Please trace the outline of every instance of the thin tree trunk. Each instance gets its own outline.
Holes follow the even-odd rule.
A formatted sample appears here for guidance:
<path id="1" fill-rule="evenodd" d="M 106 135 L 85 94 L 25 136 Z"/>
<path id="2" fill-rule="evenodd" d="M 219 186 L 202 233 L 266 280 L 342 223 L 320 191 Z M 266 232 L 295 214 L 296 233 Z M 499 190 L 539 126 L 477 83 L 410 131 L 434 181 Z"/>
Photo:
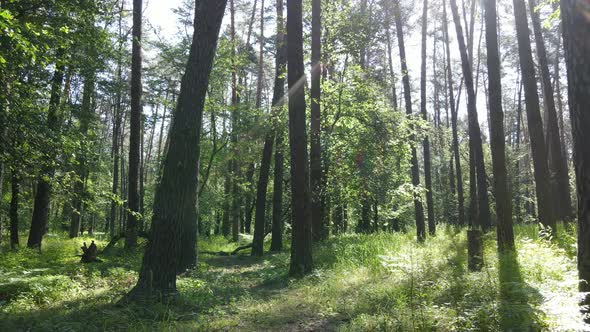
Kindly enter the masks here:
<path id="1" fill-rule="evenodd" d="M 404 94 L 406 113 L 408 117 L 412 117 L 412 108 L 410 83 L 406 61 L 405 46 L 404 41 L 403 28 L 400 10 L 399 0 L 394 0 L 394 17 L 398 41 L 402 73 L 403 77 L 402 78 L 404 89 Z M 422 203 L 420 197 L 415 196 L 414 201 L 417 236 L 418 241 L 424 241 L 426 236 L 425 231 L 424 212 Z M 419 169 L 417 154 L 415 146 L 412 145 L 412 156 L 411 160 L 412 166 L 411 168 L 412 182 L 415 187 L 420 186 Z M 414 143 L 416 140 L 415 134 L 412 134 L 410 138 L 410 142 Z"/>
<path id="2" fill-rule="evenodd" d="M 428 135 L 426 135 L 423 140 L 424 158 L 424 174 L 426 190 L 427 190 L 426 197 L 427 205 L 428 227 L 429 235 L 434 235 L 436 231 L 436 227 L 434 211 L 434 204 L 432 188 L 431 169 L 430 147 L 430 143 Z M 421 92 L 421 98 L 420 107 L 423 121 L 428 121 L 426 99 L 426 51 L 428 7 L 428 0 L 423 0 L 422 27 L 421 68 L 420 88 Z"/>
<path id="3" fill-rule="evenodd" d="M 448 85 L 448 91 L 451 114 L 452 138 L 452 146 L 454 157 L 456 171 L 458 211 L 458 224 L 461 226 L 465 225 L 464 193 L 463 188 L 463 181 L 460 160 L 459 142 L 458 137 L 458 122 L 453 88 L 452 67 L 451 69 L 448 23 L 446 8 L 446 0 L 443 0 L 443 30 L 445 37 L 446 63 L 446 73 Z"/>
<path id="4" fill-rule="evenodd" d="M 239 176 L 240 169 L 239 160 L 237 143 L 238 145 L 238 134 L 239 102 L 237 76 L 235 22 L 235 9 L 234 0 L 230 0 L 230 27 L 231 49 L 232 73 L 232 93 L 231 97 L 232 105 L 232 114 L 231 118 L 232 124 L 231 140 L 232 146 L 231 172 L 232 178 L 232 189 L 231 218 L 232 241 L 237 242 L 239 237 L 239 217 L 240 203 Z"/>
<path id="5" fill-rule="evenodd" d="M 504 115 L 502 107 L 502 96 L 500 60 L 498 48 L 497 31 L 496 0 L 487 0 L 483 3 L 485 7 L 486 41 L 488 76 L 489 107 L 490 111 L 490 131 L 491 135 L 490 139 L 494 179 L 493 185 L 496 201 L 497 229 L 498 249 L 501 251 L 514 250 L 514 236 L 512 222 L 512 203 L 511 196 L 508 189 L 508 177 L 506 165 L 504 126 Z"/>
<path id="6" fill-rule="evenodd" d="M 524 0 L 513 0 L 520 64 L 525 95 L 525 102 L 533 161 L 539 220 L 542 225 L 555 231 L 555 220 L 553 214 L 553 209 L 552 198 L 549 180 L 549 173 L 547 161 L 547 153 L 543 131 L 543 126 L 541 118 L 533 58 L 531 48 L 530 39 Z"/>
<path id="7" fill-rule="evenodd" d="M 20 185 L 21 180 L 17 170 L 15 168 L 12 172 L 11 185 L 11 197 L 9 214 L 10 220 L 10 246 L 13 250 L 18 248 L 19 244 L 19 233 L 18 235 L 19 228 L 18 211 L 19 207 Z"/>
<path id="8" fill-rule="evenodd" d="M 312 0 L 312 18 L 311 27 L 312 31 L 311 60 L 311 128 L 310 137 L 311 141 L 310 146 L 311 206 L 313 240 L 318 241 L 325 238 L 325 228 L 323 212 L 324 189 L 322 163 L 321 132 L 321 112 L 320 108 L 321 88 L 320 84 L 322 68 L 321 59 L 321 0 Z"/>
<path id="9" fill-rule="evenodd" d="M 72 205 L 74 207 L 74 211 L 71 215 L 71 220 L 69 233 L 69 237 L 72 238 L 77 237 L 80 233 L 82 223 L 83 201 L 83 197 L 85 193 L 85 186 L 86 180 L 89 175 L 89 171 L 87 158 L 84 147 L 77 154 L 77 168 L 76 172 L 78 177 L 74 184 L 74 197 Z M 92 109 L 91 100 L 94 93 L 94 72 L 90 72 L 86 75 L 84 84 L 81 110 L 79 122 L 80 122 L 80 133 L 82 134 L 83 140 L 87 137 L 93 110 Z M 87 141 L 83 141 L 84 146 L 91 143 Z"/>

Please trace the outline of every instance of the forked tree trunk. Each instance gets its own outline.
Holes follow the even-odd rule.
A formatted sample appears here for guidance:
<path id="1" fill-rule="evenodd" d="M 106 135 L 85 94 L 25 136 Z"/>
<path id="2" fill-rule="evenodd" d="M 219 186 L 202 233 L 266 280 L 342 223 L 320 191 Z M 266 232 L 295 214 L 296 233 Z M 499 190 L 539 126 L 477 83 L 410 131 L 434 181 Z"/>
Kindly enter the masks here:
<path id="1" fill-rule="evenodd" d="M 529 0 L 529 7 L 534 34 L 542 82 L 544 107 L 545 111 L 546 144 L 548 160 L 548 164 L 550 172 L 550 187 L 553 194 L 552 197 L 554 216 L 556 220 L 566 220 L 570 218 L 572 214 L 567 160 L 560 141 L 560 134 L 553 90 L 545 46 L 542 33 L 540 19 L 538 14 L 535 10 L 536 4 L 536 0 Z"/>
<path id="2" fill-rule="evenodd" d="M 481 227 L 484 231 L 488 231 L 491 227 L 491 220 L 487 189 L 487 180 L 483 152 L 481 134 L 478 119 L 473 78 L 470 62 L 469 61 L 459 17 L 459 15 L 455 0 L 451 0 L 450 3 L 455 24 L 461 59 L 466 91 L 467 91 L 469 133 L 470 141 L 473 151 L 473 159 L 476 171 L 477 187 L 477 217 L 474 221 L 472 226 L 476 228 Z"/>
<path id="3" fill-rule="evenodd" d="M 260 174 L 257 193 L 255 224 L 255 230 L 252 251 L 252 255 L 261 256 L 263 253 L 263 241 L 265 233 L 266 196 L 272 153 L 275 137 L 279 145 L 280 134 L 274 134 L 280 131 L 276 124 L 272 124 L 274 128 L 271 131 L 265 138 Z M 284 74 L 286 63 L 286 47 L 284 39 L 283 8 L 282 0 L 277 0 L 276 7 L 277 12 L 276 43 L 275 76 L 272 104 L 272 114 L 280 113 L 283 105 L 284 95 L 284 87 L 285 83 Z M 278 207 L 279 211 L 275 211 L 275 199 L 281 200 L 282 190 L 282 154 L 277 146 L 277 154 L 281 153 L 279 157 L 275 156 L 275 180 L 274 188 L 280 192 L 273 194 L 273 219 L 271 228 L 272 236 L 271 251 L 277 251 L 282 249 L 282 219 L 280 206 Z M 279 166 L 276 162 L 277 158 L 281 158 Z"/>

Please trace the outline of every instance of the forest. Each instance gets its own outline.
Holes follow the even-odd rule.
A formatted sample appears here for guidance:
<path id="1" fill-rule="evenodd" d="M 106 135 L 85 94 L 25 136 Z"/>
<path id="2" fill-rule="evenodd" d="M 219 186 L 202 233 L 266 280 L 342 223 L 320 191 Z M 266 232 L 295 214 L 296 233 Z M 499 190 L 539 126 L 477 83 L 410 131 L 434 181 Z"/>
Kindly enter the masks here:
<path id="1" fill-rule="evenodd" d="M 590 0 L 0 0 L 0 331 L 590 331 L 590 143 L 590 88 Z"/>

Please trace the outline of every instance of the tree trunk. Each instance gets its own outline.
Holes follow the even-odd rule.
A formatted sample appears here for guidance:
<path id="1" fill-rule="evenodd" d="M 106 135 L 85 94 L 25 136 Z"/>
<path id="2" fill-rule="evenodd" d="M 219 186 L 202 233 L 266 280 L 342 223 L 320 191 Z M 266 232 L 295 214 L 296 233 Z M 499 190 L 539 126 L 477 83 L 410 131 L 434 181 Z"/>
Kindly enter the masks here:
<path id="1" fill-rule="evenodd" d="M 232 241 L 237 242 L 239 237 L 239 219 L 240 201 L 239 178 L 240 166 L 239 162 L 238 139 L 239 99 L 238 91 L 239 87 L 237 81 L 236 45 L 235 28 L 235 9 L 234 0 L 230 0 L 230 27 L 231 49 L 232 73 L 232 92 L 231 96 L 232 108 L 231 124 L 232 128 L 231 137 L 232 150 L 231 169 L 232 184 L 231 189 L 232 193 L 231 212 L 231 225 Z"/>
<path id="2" fill-rule="evenodd" d="M 218 35 L 226 5 L 226 0 L 203 0 L 196 3 L 194 33 L 185 72 L 182 79 L 179 97 L 170 132 L 168 152 L 164 161 L 161 181 L 157 187 L 155 196 L 151 231 L 136 286 L 129 294 L 129 298 L 155 297 L 161 298 L 176 294 L 176 275 L 187 267 L 196 263 L 196 212 L 200 147 L 199 143 L 203 111 L 209 78 L 217 44 Z"/>
<path id="3" fill-rule="evenodd" d="M 44 163 L 37 181 L 37 187 L 34 202 L 33 212 L 30 230 L 27 245 L 30 248 L 40 248 L 43 236 L 48 224 L 51 189 L 50 179 L 53 177 L 55 170 L 52 165 L 53 161 L 56 157 L 56 152 L 52 150 L 45 155 Z M 61 91 L 64 75 L 64 67 L 61 63 L 56 66 L 52 82 L 47 121 L 47 128 L 58 138 L 60 125 L 58 113 L 61 95 Z M 59 50 L 58 60 L 63 52 Z"/>
<path id="4" fill-rule="evenodd" d="M 590 123 L 590 63 L 587 58 L 590 53 L 590 22 L 588 18 L 590 11 L 587 7 L 583 7 L 583 3 L 575 0 L 561 0 L 560 4 L 563 23 L 563 36 L 568 82 L 568 102 L 570 110 L 574 148 L 574 160 L 576 176 L 578 204 L 578 252 L 579 290 L 586 294 L 581 304 L 586 306 L 583 310 L 587 313 L 587 307 L 590 302 L 590 257 L 590 174 L 588 166 L 590 162 L 590 145 L 588 144 Z"/>
<path id="5" fill-rule="evenodd" d="M 470 142 L 471 142 L 473 149 L 474 162 L 476 170 L 477 186 L 478 219 L 472 224 L 476 228 L 481 227 L 484 231 L 488 231 L 491 227 L 491 218 L 490 214 L 486 179 L 487 181 L 483 152 L 481 134 L 477 114 L 475 93 L 472 72 L 466 49 L 458 11 L 455 0 L 451 0 L 450 3 L 456 29 L 457 37 L 459 44 L 459 49 L 461 56 L 463 73 L 464 77 L 468 100 L 468 118 Z"/>
<path id="6" fill-rule="evenodd" d="M 311 27 L 312 31 L 311 60 L 311 112 L 310 155 L 311 207 L 313 238 L 315 242 L 323 239 L 325 235 L 325 228 L 322 203 L 323 202 L 324 190 L 322 165 L 321 132 L 321 113 L 320 108 L 321 88 L 320 84 L 322 68 L 321 59 L 321 0 L 312 0 L 312 18 Z"/>
<path id="7" fill-rule="evenodd" d="M 430 147 L 430 143 L 428 135 L 426 135 L 423 140 L 424 158 L 424 176 L 427 193 L 426 194 L 427 207 L 428 225 L 428 229 L 429 235 L 434 235 L 436 231 L 436 227 L 434 211 L 434 205 L 432 188 L 431 169 Z M 421 98 L 420 107 L 423 121 L 428 121 L 427 111 L 426 86 L 426 53 L 428 5 L 428 0 L 424 0 L 423 3 L 422 26 L 421 69 L 420 88 L 421 92 Z"/>
<path id="8" fill-rule="evenodd" d="M 303 47 L 302 0 L 288 0 L 287 5 L 287 42 L 289 102 L 289 139 L 291 151 L 291 177 L 292 199 L 292 237 L 290 267 L 290 275 L 301 275 L 310 273 L 313 268 L 312 253 L 312 238 L 311 209 L 306 127 L 306 106 L 304 86 L 305 78 Z"/>
<path id="9" fill-rule="evenodd" d="M 458 123 L 455 103 L 450 55 L 449 38 L 446 7 L 446 0 L 443 3 L 443 32 L 445 36 L 446 66 L 446 72 L 448 87 L 449 100 L 451 112 L 452 141 L 452 146 L 454 157 L 456 173 L 458 210 L 458 222 L 459 226 L 465 225 L 464 193 L 462 173 L 460 159 L 458 132 Z"/>
<path id="10" fill-rule="evenodd" d="M 520 64 L 525 95 L 525 102 L 533 161 L 535 182 L 537 195 L 537 201 L 539 220 L 542 225 L 555 231 L 555 220 L 553 214 L 553 208 L 551 190 L 549 182 L 549 173 L 547 161 L 547 154 L 543 131 L 543 126 L 541 118 L 534 64 L 531 51 L 530 39 L 524 0 L 513 0 Z"/>
<path id="11" fill-rule="evenodd" d="M 412 117 L 412 107 L 410 83 L 406 61 L 405 46 L 404 41 L 403 28 L 400 10 L 399 0 L 394 0 L 394 17 L 398 41 L 402 74 L 403 75 L 402 80 L 404 88 L 404 94 L 406 113 L 408 117 Z M 424 212 L 422 203 L 420 197 L 415 196 L 414 201 L 417 236 L 418 241 L 424 241 L 426 236 L 425 231 Z M 412 150 L 411 167 L 412 182 L 415 187 L 420 186 L 419 169 L 417 154 L 415 146 L 413 144 L 410 150 Z M 412 145 L 416 140 L 415 134 L 412 134 L 410 139 Z"/>
<path id="12" fill-rule="evenodd" d="M 529 6 L 534 35 L 542 82 L 544 107 L 545 111 L 546 143 L 549 171 L 550 169 L 550 189 L 553 194 L 552 198 L 554 218 L 557 220 L 566 220 L 571 218 L 572 210 L 572 204 L 570 196 L 569 179 L 567 160 L 560 141 L 560 134 L 552 84 L 546 52 L 545 44 L 543 38 L 539 16 L 534 9 L 538 2 L 534 0 L 529 0 Z"/>
<path id="13" fill-rule="evenodd" d="M 84 208 L 85 183 L 89 173 L 88 163 L 86 154 L 87 145 L 91 143 L 87 139 L 89 128 L 93 112 L 91 102 L 94 92 L 94 72 L 90 72 L 86 74 L 83 91 L 81 111 L 79 120 L 80 124 L 80 131 L 83 140 L 81 149 L 77 153 L 77 167 L 76 173 L 79 178 L 75 180 L 74 187 L 74 198 L 72 204 L 74 210 L 71 216 L 71 220 L 69 234 L 70 239 L 76 237 L 80 234 L 82 219 L 82 215 Z"/>
<path id="14" fill-rule="evenodd" d="M 496 0 L 487 0 L 483 3 L 485 7 L 486 41 L 488 76 L 489 107 L 490 109 L 490 131 L 491 135 L 490 139 L 494 179 L 493 185 L 496 201 L 497 231 L 498 247 L 499 251 L 514 250 L 514 237 L 512 223 L 512 202 L 510 193 L 508 189 L 508 177 L 506 165 L 504 126 L 504 115 L 502 107 L 502 98 L 501 75 L 500 60 L 498 48 L 497 29 Z"/>
<path id="15" fill-rule="evenodd" d="M 10 246 L 13 250 L 18 248 L 19 244 L 19 233 L 18 235 L 19 228 L 18 211 L 19 207 L 20 185 L 20 176 L 17 170 L 12 170 L 11 186 L 11 190 L 12 195 L 11 197 L 9 214 L 10 220 Z"/>
<path id="16" fill-rule="evenodd" d="M 119 183 L 119 161 L 120 159 L 119 144 L 122 120 L 122 113 L 121 109 L 122 97 L 121 85 L 122 81 L 122 45 L 123 41 L 122 34 L 122 18 L 124 6 L 124 1 L 121 1 L 119 10 L 118 25 L 118 35 L 119 39 L 117 64 L 116 73 L 116 95 L 113 125 L 112 155 L 113 161 L 113 179 L 111 192 L 113 197 L 111 197 L 109 219 L 109 230 L 111 238 L 119 235 L 116 234 L 117 214 L 117 202 Z"/>
<path id="17" fill-rule="evenodd" d="M 278 251 L 282 250 L 283 234 L 283 212 L 282 207 L 283 185 L 283 176 L 284 172 L 283 161 L 283 140 L 281 130 L 277 129 L 275 145 L 274 171 L 273 188 L 272 226 L 272 235 L 270 251 Z M 281 2 L 281 13 L 282 11 L 282 0 L 277 0 L 277 7 Z M 283 44 L 283 48 L 285 48 L 285 44 Z"/>
<path id="18" fill-rule="evenodd" d="M 280 152 L 280 128 L 277 128 L 277 124 L 273 124 L 272 131 L 266 135 L 264 145 L 257 192 L 255 222 L 255 229 L 252 250 L 252 256 L 261 256 L 263 253 L 263 242 L 265 234 L 266 197 L 274 139 L 276 135 L 277 143 L 275 161 L 275 167 L 274 190 L 279 192 L 273 193 L 273 213 L 271 230 L 272 236 L 271 251 L 278 251 L 282 249 L 282 213 L 281 209 L 282 199 L 282 152 Z M 277 14 L 276 43 L 275 76 L 272 104 L 272 114 L 279 113 L 283 106 L 285 80 L 284 75 L 286 63 L 286 49 L 283 18 L 283 0 L 277 0 L 276 7 Z"/>
<path id="19" fill-rule="evenodd" d="M 142 93 L 142 84 L 141 79 L 142 63 L 141 45 L 142 39 L 142 0 L 133 0 L 132 56 L 131 71 L 131 101 L 130 124 L 129 147 L 128 178 L 128 213 L 125 234 L 125 248 L 128 250 L 137 246 L 138 220 L 143 216 L 139 216 L 140 208 L 139 178 L 140 176 L 140 158 L 141 125 L 142 107 L 141 103 Z"/>

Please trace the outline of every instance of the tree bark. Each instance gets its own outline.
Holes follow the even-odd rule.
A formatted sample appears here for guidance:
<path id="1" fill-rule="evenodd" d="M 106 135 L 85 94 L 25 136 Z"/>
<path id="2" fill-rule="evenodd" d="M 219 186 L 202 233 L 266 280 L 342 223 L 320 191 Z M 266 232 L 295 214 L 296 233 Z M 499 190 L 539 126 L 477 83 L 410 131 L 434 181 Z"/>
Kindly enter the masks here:
<path id="1" fill-rule="evenodd" d="M 18 248 L 19 244 L 19 228 L 18 211 L 19 207 L 20 185 L 20 176 L 17 170 L 12 170 L 11 187 L 11 197 L 9 213 L 10 221 L 10 246 L 13 250 Z"/>
<path id="2" fill-rule="evenodd" d="M 512 202 L 510 193 L 508 189 L 508 177 L 506 163 L 504 125 L 504 115 L 502 107 L 502 97 L 501 74 L 500 60 L 498 48 L 497 29 L 496 0 L 484 0 L 485 12 L 487 61 L 488 73 L 488 85 L 490 116 L 490 131 L 491 135 L 490 140 L 492 156 L 492 163 L 494 178 L 493 184 L 496 201 L 497 229 L 497 233 L 498 247 L 499 251 L 514 250 L 514 237 L 512 223 Z"/>
<path id="3" fill-rule="evenodd" d="M 129 147 L 128 178 L 128 203 L 127 220 L 125 234 L 125 248 L 128 250 L 137 246 L 137 229 L 140 217 L 140 196 L 139 192 L 140 160 L 141 123 L 142 109 L 141 101 L 142 95 L 142 84 L 141 79 L 142 63 L 141 45 L 142 39 L 142 0 L 133 0 L 132 56 L 131 71 L 131 101 L 130 124 Z"/>
<path id="4" fill-rule="evenodd" d="M 546 144 L 550 177 L 550 189 L 553 194 L 552 200 L 554 216 L 556 220 L 566 220 L 572 217 L 572 204 L 570 196 L 569 179 L 567 160 L 560 141 L 560 134 L 553 90 L 547 57 L 545 44 L 543 38 L 539 15 L 535 12 L 536 0 L 529 0 L 529 7 L 533 29 L 542 82 L 544 107 L 545 111 Z"/>
<path id="5" fill-rule="evenodd" d="M 468 100 L 468 117 L 470 141 L 472 145 L 473 149 L 474 162 L 476 170 L 477 186 L 478 216 L 476 221 L 472 223 L 475 228 L 481 227 L 484 231 L 488 231 L 491 227 L 491 217 L 490 213 L 487 189 L 485 165 L 483 153 L 481 134 L 478 119 L 474 86 L 471 68 L 466 49 L 458 11 L 455 0 L 451 0 L 450 2 L 456 30 L 462 62 L 462 66 Z"/>
<path id="6" fill-rule="evenodd" d="M 325 238 L 325 228 L 323 212 L 324 192 L 321 139 L 321 112 L 320 108 L 321 88 L 320 84 L 322 68 L 321 59 L 321 0 L 312 0 L 312 18 L 311 27 L 312 31 L 311 60 L 311 112 L 310 155 L 311 207 L 313 238 L 314 241 L 319 241 Z"/>
<path id="7" fill-rule="evenodd" d="M 40 248 L 43 236 L 48 225 L 51 189 L 51 179 L 54 176 L 55 170 L 52 164 L 56 157 L 56 153 L 53 149 L 46 154 L 44 159 L 40 175 L 38 177 L 31 224 L 27 245 L 30 248 Z M 59 117 L 58 113 L 61 96 L 61 91 L 64 75 L 64 65 L 59 62 L 56 66 L 52 81 L 51 93 L 50 97 L 47 121 L 47 126 L 52 136 L 49 140 L 56 142 L 60 127 Z M 59 49 L 57 59 L 60 60 L 63 51 Z"/>
<path id="8" fill-rule="evenodd" d="M 74 186 L 74 198 L 72 204 L 74 210 L 71 216 L 71 220 L 69 234 L 70 239 L 76 237 L 80 234 L 84 204 L 85 186 L 86 180 L 89 175 L 89 169 L 87 165 L 87 157 L 86 152 L 88 141 L 83 141 L 81 149 L 77 154 L 77 168 L 76 172 L 78 177 L 75 181 Z M 94 73 L 90 72 L 86 74 L 83 91 L 81 111 L 79 120 L 80 124 L 80 129 L 83 139 L 87 138 L 92 115 L 92 107 L 91 102 L 94 92 Z"/>
<path id="9" fill-rule="evenodd" d="M 303 47 L 302 0 L 288 0 L 287 5 L 287 48 L 289 99 L 289 138 L 291 153 L 291 177 L 292 199 L 292 237 L 290 267 L 290 275 L 302 275 L 310 273 L 313 269 L 312 250 L 312 238 L 311 209 L 307 144 L 306 125 L 305 78 Z"/>
<path id="10" fill-rule="evenodd" d="M 588 56 L 590 52 L 590 19 L 590 11 L 583 2 L 572 0 L 560 0 L 563 27 L 563 39 L 568 80 L 568 102 L 570 110 L 574 148 L 574 160 L 576 177 L 578 204 L 577 210 L 578 222 L 578 252 L 579 290 L 586 294 L 581 304 L 586 306 L 583 310 L 587 312 L 587 306 L 590 302 L 590 255 L 590 174 L 588 165 L 590 165 L 590 145 L 588 144 L 590 123 L 590 62 Z"/>
<path id="11" fill-rule="evenodd" d="M 424 176 L 427 193 L 426 194 L 427 207 L 428 225 L 428 229 L 429 235 L 434 235 L 436 231 L 436 227 L 434 209 L 434 204 L 432 188 L 431 168 L 430 143 L 428 135 L 426 135 L 423 140 L 424 160 Z M 428 7 L 428 0 L 424 0 L 423 3 L 422 24 L 421 59 L 421 74 L 420 81 L 421 99 L 420 106 L 422 118 L 424 121 L 428 121 L 427 111 L 426 86 L 426 51 Z"/>
<path id="12" fill-rule="evenodd" d="M 394 17 L 398 41 L 402 74 L 402 79 L 404 90 L 404 97 L 407 117 L 412 117 L 413 112 L 412 111 L 411 92 L 410 83 L 406 61 L 405 46 L 404 41 L 403 28 L 400 10 L 399 0 L 394 0 Z M 424 241 L 426 236 L 425 232 L 424 209 L 420 197 L 415 196 L 414 201 L 417 237 L 418 241 Z M 412 145 L 411 169 L 412 181 L 414 187 L 418 187 L 420 184 L 418 159 L 415 146 Z M 413 133 L 410 138 L 410 142 L 413 144 L 416 140 L 415 134 Z"/>
<path id="13" fill-rule="evenodd" d="M 263 240 L 266 233 L 265 229 L 266 201 L 266 194 L 268 183 L 273 146 L 276 137 L 277 143 L 275 159 L 275 170 L 273 202 L 273 213 L 271 230 L 272 234 L 271 251 L 278 251 L 282 249 L 282 157 L 281 147 L 277 144 L 281 144 L 280 131 L 276 122 L 270 132 L 266 135 L 264 144 L 262 161 L 257 191 L 255 223 L 255 228 L 252 251 L 252 256 L 262 256 L 263 252 Z M 283 106 L 285 81 L 284 74 L 287 61 L 286 56 L 286 48 L 284 31 L 283 8 L 283 0 L 277 0 L 276 5 L 277 22 L 276 33 L 276 45 L 275 76 L 272 103 L 272 107 L 271 122 L 273 117 L 280 113 Z"/>
<path id="14" fill-rule="evenodd" d="M 230 27 L 231 49 L 232 73 L 232 92 L 231 96 L 232 108 L 231 124 L 232 128 L 231 137 L 232 148 L 231 171 L 231 178 L 232 182 L 231 189 L 232 193 L 231 212 L 231 227 L 232 241 L 237 242 L 239 237 L 239 215 L 240 207 L 239 178 L 240 166 L 239 164 L 238 137 L 239 101 L 237 75 L 236 50 L 235 9 L 234 0 L 230 0 Z"/>
<path id="15" fill-rule="evenodd" d="M 151 231 L 136 286 L 128 295 L 129 299 L 142 298 L 155 296 L 160 299 L 176 294 L 176 275 L 187 267 L 196 264 L 196 213 L 200 148 L 199 141 L 206 93 L 221 24 L 227 0 L 203 0 L 196 3 L 193 37 L 186 68 L 181 83 L 180 93 L 169 137 L 169 147 L 163 164 L 162 177 L 155 194 Z"/>
<path id="16" fill-rule="evenodd" d="M 547 153 L 543 131 L 543 126 L 541 118 L 535 71 L 530 42 L 529 30 L 527 20 L 524 0 L 513 0 L 521 73 L 525 95 L 525 102 L 533 161 L 535 184 L 537 196 L 538 215 L 540 223 L 544 226 L 555 230 L 555 220 L 553 214 L 553 208 L 551 191 L 549 181 L 549 173 L 547 161 Z"/>
<path id="17" fill-rule="evenodd" d="M 465 225 L 464 191 L 463 186 L 462 170 L 461 169 L 458 133 L 458 122 L 453 87 L 453 82 L 451 66 L 450 55 L 448 24 L 446 8 L 446 0 L 443 3 L 443 30 L 445 37 L 446 65 L 446 73 L 448 85 L 449 102 L 451 111 L 452 143 L 456 173 L 457 189 L 458 215 L 458 222 L 459 226 Z"/>

